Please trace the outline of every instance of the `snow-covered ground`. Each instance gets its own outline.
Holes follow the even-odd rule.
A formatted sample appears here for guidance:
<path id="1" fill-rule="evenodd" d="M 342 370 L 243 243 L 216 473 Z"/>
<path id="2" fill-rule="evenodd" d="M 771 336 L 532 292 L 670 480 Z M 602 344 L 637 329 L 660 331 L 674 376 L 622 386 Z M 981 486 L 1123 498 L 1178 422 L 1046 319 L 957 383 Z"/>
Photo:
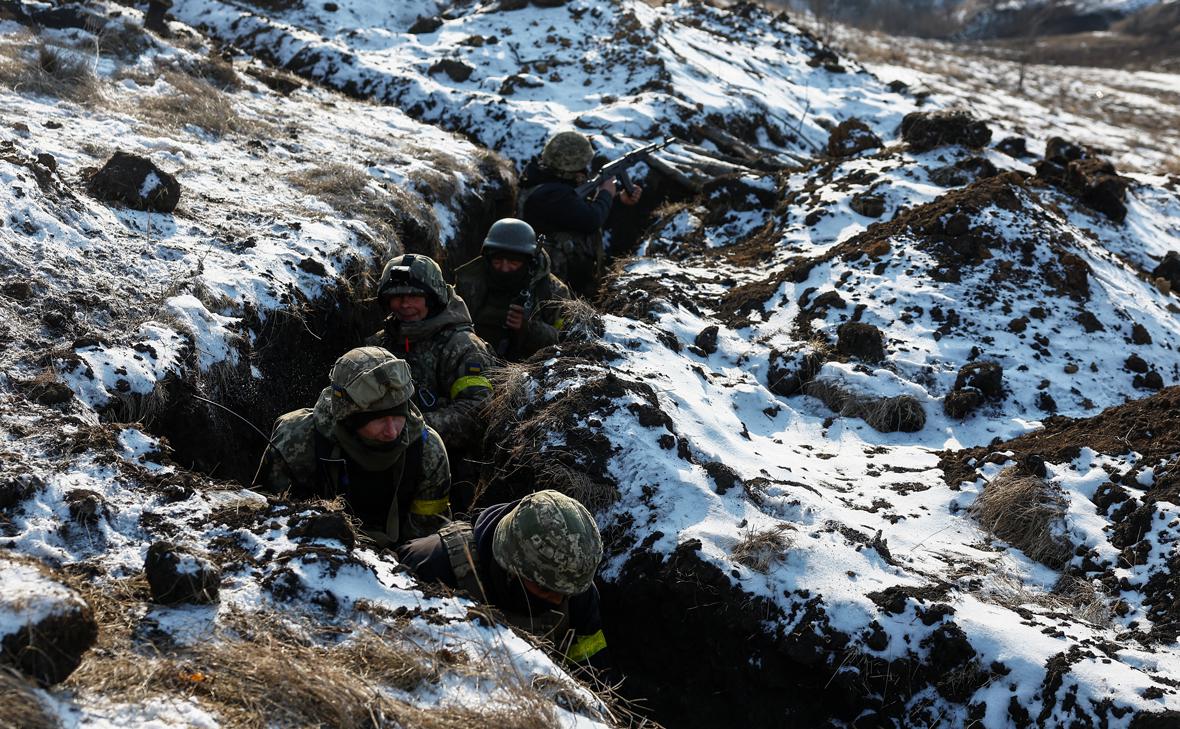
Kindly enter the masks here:
<path id="1" fill-rule="evenodd" d="M 1176 507 L 1147 496 L 1170 479 L 1166 455 L 1089 449 L 1045 460 L 1045 480 L 1064 494 L 1064 516 L 1050 527 L 1076 551 L 1062 570 L 1039 563 L 970 516 L 978 496 L 1022 455 L 1001 449 L 953 469 L 954 450 L 997 447 L 1060 416 L 1086 417 L 1151 393 L 1130 354 L 1168 385 L 1179 383 L 1177 302 L 1144 274 L 1180 242 L 1180 199 L 1174 179 L 1157 176 L 1176 140 L 1073 105 L 1066 112 L 1045 100 L 1083 71 L 1039 69 L 1025 81 L 1038 95 L 1018 96 L 986 82 L 1013 70 L 996 62 L 970 59 L 963 75 L 873 58 L 867 70 L 750 5 L 731 12 L 692 3 L 575 0 L 556 7 L 504 10 L 496 3 L 346 2 L 263 13 L 217 0 L 199 0 L 174 7 L 178 18 L 305 79 L 389 105 L 379 106 L 310 87 L 281 96 L 242 71 L 263 65 L 238 54 L 233 87 L 175 99 L 210 57 L 199 35 L 172 44 L 152 41 L 131 59 L 98 54 L 101 96 L 82 104 L 18 89 L 0 91 L 7 124 L 0 129 L 0 276 L 0 456 L 45 484 L 0 515 L 0 546 L 39 558 L 114 594 L 137 576 L 149 544 L 163 538 L 206 552 L 226 573 L 219 607 L 173 609 L 132 599 L 127 620 L 167 632 L 181 656 L 208 638 L 241 639 L 240 615 L 279 621 L 323 650 L 352 645 L 370 633 L 423 646 L 444 668 L 413 688 L 373 681 L 382 699 L 425 711 L 465 706 L 488 713 L 519 699 L 520 677 L 543 677 L 545 709 L 563 726 L 610 724 L 595 699 L 517 635 L 468 619 L 469 603 L 428 595 L 384 555 L 291 534 L 306 511 L 185 470 L 139 425 L 101 425 L 101 415 L 153 419 L 178 380 L 208 396 L 225 377 L 261 385 L 264 324 L 311 304 L 364 298 L 367 277 L 388 253 L 413 245 L 442 256 L 477 239 L 512 179 L 490 151 L 523 163 L 555 128 L 585 129 L 608 154 L 673 133 L 684 139 L 666 158 L 690 171 L 730 153 L 698 129 L 721 129 L 790 172 L 758 172 L 757 160 L 738 160 L 738 177 L 668 209 L 607 287 L 601 351 L 576 342 L 531 364 L 528 408 L 570 406 L 565 418 L 546 419 L 541 451 L 616 492 L 597 514 L 609 542 L 603 586 L 633 591 L 606 623 L 660 637 L 710 618 L 717 636 L 742 625 L 742 665 L 717 665 L 710 685 L 678 684 L 698 644 L 659 645 L 660 672 L 690 719 L 694 701 L 735 704 L 734 721 L 775 727 L 797 718 L 907 726 L 1130 725 L 1135 712 L 1180 711 L 1180 656 L 1157 605 L 1175 556 Z M 1116 223 L 1029 177 L 1034 159 L 951 146 L 913 153 L 896 135 L 905 113 L 959 104 L 991 123 L 994 143 L 1013 133 L 1038 157 L 1054 134 L 1106 149 L 1131 180 L 1126 221 Z M 181 690 L 135 701 L 90 691 L 83 682 L 37 694 L 70 726 L 218 725 L 217 707 Z M 109 207 L 86 194 L 82 176 L 118 149 L 148 156 L 182 184 L 181 205 L 170 216 Z M 827 391 L 863 398 L 908 397 L 926 416 L 915 432 L 878 432 L 853 411 L 835 412 L 816 396 Z M 976 360 L 1003 365 L 1004 392 L 961 420 L 942 411 L 960 367 Z M 1175 76 L 1092 74 L 1122 104 L 1174 114 Z M 640 600 L 674 577 L 686 553 L 715 572 L 715 603 L 653 605 Z M 860 117 L 886 144 L 848 159 L 819 159 L 832 127 Z M 884 358 L 874 363 L 834 352 L 840 326 L 854 320 L 883 332 Z M 936 171 L 978 157 L 1007 175 L 949 185 Z M 784 373 L 801 375 L 805 354 L 820 358 L 808 394 L 783 389 Z M 3 26 L 7 55 L 31 59 L 32 46 L 13 23 Z M 739 682 L 761 690 L 773 716 L 728 695 Z M 204 94 L 220 99 L 223 128 L 188 107 Z M 1120 531 L 1128 511 L 1149 514 L 1130 546 Z M 84 491 L 101 507 L 91 522 L 70 511 Z M 53 42 L 93 49 L 89 34 L 46 32 Z M 635 647 L 613 642 L 621 666 L 639 665 Z M 67 384 L 67 402 L 53 405 L 45 386 Z M 863 215 L 865 195 L 879 198 L 881 217 Z M 439 14 L 441 25 L 408 30 L 420 18 Z M 1108 479 L 1126 493 L 1111 501 Z"/>

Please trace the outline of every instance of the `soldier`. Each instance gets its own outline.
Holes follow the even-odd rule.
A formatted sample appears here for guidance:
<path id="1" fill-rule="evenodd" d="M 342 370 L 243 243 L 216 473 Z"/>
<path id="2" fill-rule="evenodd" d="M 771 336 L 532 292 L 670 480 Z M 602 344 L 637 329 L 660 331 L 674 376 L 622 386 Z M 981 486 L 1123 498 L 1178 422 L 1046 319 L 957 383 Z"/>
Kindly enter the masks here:
<path id="1" fill-rule="evenodd" d="M 382 346 L 406 360 L 411 368 L 415 385 L 415 402 L 424 414 L 426 423 L 439 433 L 452 456 L 478 442 L 486 425 L 480 412 L 493 388 L 486 375 L 494 361 L 486 343 L 476 335 L 466 304 L 443 279 L 442 271 L 431 258 L 414 254 L 405 254 L 390 261 L 385 267 L 378 285 L 378 301 L 383 311 L 391 312 L 382 329 L 365 342 Z"/>
<path id="2" fill-rule="evenodd" d="M 602 553 L 602 541 L 593 517 L 579 502 L 557 491 L 543 490 L 516 501 L 486 508 L 472 525 L 462 521 L 451 522 L 438 533 L 407 542 L 396 550 L 399 561 L 413 570 L 420 579 L 437 581 L 465 591 L 474 599 L 496 607 L 510 624 L 552 642 L 571 663 L 587 662 L 598 669 L 610 668 L 602 629 L 599 596 L 593 581 Z"/>
<path id="3" fill-rule="evenodd" d="M 588 178 L 594 154 L 590 141 L 579 132 L 563 131 L 554 135 L 546 142 L 539 161 L 533 161 L 525 168 L 521 181 L 522 192 L 518 205 L 518 216 L 529 223 L 544 239 L 544 245 L 551 258 L 553 273 L 568 284 L 574 292 L 584 296 L 593 295 L 606 262 L 601 231 L 612 208 L 617 186 L 613 179 L 605 181 L 590 199 L 581 198 L 574 188 Z M 637 184 L 633 196 L 624 191 L 618 196 L 624 205 L 635 205 L 639 200 L 642 190 Z"/>
<path id="4" fill-rule="evenodd" d="M 408 364 L 379 347 L 365 347 L 351 350 L 337 360 L 330 372 L 330 385 L 323 389 L 313 409 L 303 408 L 280 416 L 275 422 L 271 440 L 255 478 L 255 485 L 277 493 L 286 492 L 293 498 L 332 498 L 342 495 L 352 513 L 362 521 L 364 533 L 382 547 L 430 534 L 448 522 L 450 474 L 446 451 L 438 434 L 426 424 L 411 401 L 414 391 Z"/>
<path id="5" fill-rule="evenodd" d="M 531 226 L 520 220 L 507 218 L 492 225 L 482 245 L 481 256 L 466 263 L 456 271 L 456 289 L 470 309 L 477 334 L 494 347 L 497 355 L 510 361 L 521 361 L 540 349 L 557 343 L 562 325 L 560 303 L 571 298 L 569 288 L 551 273 L 549 255 L 538 247 L 536 236 Z"/>

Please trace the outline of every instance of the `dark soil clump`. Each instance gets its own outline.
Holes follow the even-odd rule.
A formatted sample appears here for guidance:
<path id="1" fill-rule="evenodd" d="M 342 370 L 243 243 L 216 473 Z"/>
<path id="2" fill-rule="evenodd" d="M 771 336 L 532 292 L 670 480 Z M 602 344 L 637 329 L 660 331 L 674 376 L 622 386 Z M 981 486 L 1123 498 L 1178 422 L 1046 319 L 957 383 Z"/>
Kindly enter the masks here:
<path id="1" fill-rule="evenodd" d="M 838 327 L 838 338 L 836 348 L 839 353 L 850 357 L 854 357 L 867 362 L 877 363 L 885 360 L 885 351 L 883 334 L 876 326 L 859 322 L 848 322 Z"/>
<path id="2" fill-rule="evenodd" d="M 827 153 L 833 157 L 849 157 L 865 150 L 878 148 L 882 146 L 881 140 L 877 136 L 865 123 L 858 119 L 850 119 L 841 123 L 831 132 L 827 146 Z"/>
<path id="3" fill-rule="evenodd" d="M 900 129 L 903 140 L 916 152 L 926 151 L 939 146 L 956 144 L 971 148 L 983 148 L 989 143 L 992 133 L 989 127 L 982 121 L 976 119 L 966 111 L 911 112 L 904 117 Z"/>
<path id="4" fill-rule="evenodd" d="M 144 570 L 155 602 L 167 605 L 186 603 L 202 604 L 216 602 L 219 598 L 221 575 L 219 570 L 209 561 L 185 549 L 176 547 L 168 542 L 157 542 L 149 548 L 145 562 Z"/>
<path id="5" fill-rule="evenodd" d="M 105 201 L 124 205 L 137 210 L 170 213 L 176 208 L 181 196 L 181 187 L 174 176 L 162 170 L 148 159 L 123 152 L 116 152 L 98 171 L 89 176 L 86 187 L 92 196 Z"/>

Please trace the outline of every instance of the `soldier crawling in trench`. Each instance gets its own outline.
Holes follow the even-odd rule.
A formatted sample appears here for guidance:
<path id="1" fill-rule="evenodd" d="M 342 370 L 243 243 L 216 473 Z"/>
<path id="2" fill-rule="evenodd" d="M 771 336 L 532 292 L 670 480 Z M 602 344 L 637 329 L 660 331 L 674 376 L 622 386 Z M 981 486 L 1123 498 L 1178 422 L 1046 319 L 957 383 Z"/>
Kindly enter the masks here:
<path id="1" fill-rule="evenodd" d="M 567 286 L 550 272 L 549 254 L 538 246 L 537 238 L 531 226 L 520 220 L 507 218 L 496 222 L 490 228 L 481 248 L 481 255 L 457 269 L 455 288 L 470 308 L 476 333 L 494 347 L 497 355 L 509 361 L 522 361 L 540 349 L 557 343 L 563 324 L 560 311 L 561 302 L 572 298 Z"/>
<path id="2" fill-rule="evenodd" d="M 382 548 L 435 532 L 449 521 L 450 474 L 446 451 L 439 435 L 423 421 L 422 415 L 411 401 L 415 389 L 407 363 L 379 347 L 365 347 L 351 350 L 337 360 L 329 373 L 330 385 L 323 389 L 313 408 L 304 408 L 281 415 L 275 422 L 271 442 L 255 476 L 254 485 L 298 499 L 343 497 L 351 513 L 361 520 L 364 534 Z"/>
<path id="3" fill-rule="evenodd" d="M 599 595 L 593 581 L 602 555 L 601 537 L 593 517 L 581 503 L 555 490 L 542 490 L 516 501 L 486 507 L 472 525 L 462 521 L 451 522 L 437 533 L 407 542 L 397 549 L 397 559 L 415 572 L 420 579 L 437 581 L 466 592 L 472 598 L 495 607 L 508 623 L 551 642 L 568 661 L 608 671 L 612 670 L 601 621 Z"/>
<path id="4" fill-rule="evenodd" d="M 492 392 L 492 385 L 486 376 L 495 361 L 486 343 L 476 334 L 466 304 L 444 280 L 441 269 L 435 261 L 423 255 L 405 254 L 393 259 L 385 266 L 378 284 L 377 300 L 381 310 L 389 313 L 382 330 L 369 337 L 365 344 L 383 347 L 408 362 L 414 384 L 414 401 L 429 426 L 441 437 L 456 473 L 455 506 L 463 512 L 469 505 L 474 487 L 460 476 L 474 470 L 465 467 L 465 456 L 470 456 L 481 441 L 487 424 L 482 410 Z"/>

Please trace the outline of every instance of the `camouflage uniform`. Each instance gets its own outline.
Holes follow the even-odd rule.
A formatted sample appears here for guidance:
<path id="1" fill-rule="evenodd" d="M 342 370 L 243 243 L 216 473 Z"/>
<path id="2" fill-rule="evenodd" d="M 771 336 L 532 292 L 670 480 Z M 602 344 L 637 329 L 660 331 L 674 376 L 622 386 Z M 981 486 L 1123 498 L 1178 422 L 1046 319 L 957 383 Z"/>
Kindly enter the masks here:
<path id="1" fill-rule="evenodd" d="M 415 391 L 407 364 L 378 347 L 366 347 L 352 350 L 337 360 L 330 374 L 331 384 L 322 391 L 313 409 L 304 408 L 281 415 L 274 424 L 270 446 L 264 455 L 254 485 L 298 499 L 344 497 L 351 511 L 363 521 L 364 533 L 382 547 L 431 533 L 448 522 L 450 474 L 446 450 L 438 434 L 423 422 L 421 414 L 409 401 Z M 347 423 L 357 414 L 394 412 L 406 415 L 406 423 L 399 438 L 389 446 L 364 442 Z"/>
<path id="2" fill-rule="evenodd" d="M 455 288 L 470 308 L 476 332 L 482 339 L 494 346 L 498 355 L 510 361 L 522 361 L 540 349 L 557 343 L 563 324 L 560 311 L 560 302 L 571 299 L 569 288 L 552 273 L 548 254 L 542 250 L 537 253 L 536 263 L 514 274 L 502 274 L 492 269 L 486 256 L 482 255 L 457 269 Z M 509 305 L 520 302 L 520 296 L 527 286 L 532 309 L 526 312 L 526 322 L 518 334 L 505 328 Z"/>
<path id="3" fill-rule="evenodd" d="M 390 296 L 402 293 L 426 294 L 430 300 L 430 314 L 424 321 L 402 322 L 392 315 L 386 321 L 383 329 L 367 339 L 365 344 L 381 346 L 405 360 L 409 364 L 416 388 L 414 402 L 423 413 L 427 424 L 440 435 L 453 457 L 478 443 L 487 424 L 481 412 L 492 391 L 492 386 L 486 375 L 495 362 L 487 344 L 477 336 L 465 303 L 443 279 L 437 264 L 423 256 L 408 254 L 394 259 L 385 267 L 378 288 L 378 301 L 388 310 L 386 303 Z M 407 284 L 400 276 L 409 276 L 413 281 Z"/>
<path id="4" fill-rule="evenodd" d="M 599 669 L 609 668 L 609 658 L 602 629 L 599 594 L 593 580 L 602 552 L 601 538 L 589 512 L 576 501 L 555 491 L 545 490 L 513 502 L 491 506 L 483 511 L 473 525 L 454 521 L 438 533 L 408 542 L 397 549 L 398 560 L 413 570 L 421 580 L 437 581 L 465 591 L 473 598 L 496 607 L 508 623 L 552 642 L 570 662 L 587 662 Z M 535 597 L 525 589 L 521 577 L 564 596 L 558 606 Z"/>
<path id="5" fill-rule="evenodd" d="M 547 142 L 540 159 L 527 164 L 521 178 L 521 195 L 518 201 L 517 215 L 532 226 L 544 239 L 543 244 L 552 261 L 552 273 L 567 283 L 575 293 L 585 296 L 594 295 L 605 265 L 602 229 L 606 223 L 613 203 L 613 196 L 604 190 L 596 190 L 589 199 L 580 197 L 575 190 L 577 174 L 588 172 L 594 153 L 585 137 L 575 132 L 559 132 Z"/>

